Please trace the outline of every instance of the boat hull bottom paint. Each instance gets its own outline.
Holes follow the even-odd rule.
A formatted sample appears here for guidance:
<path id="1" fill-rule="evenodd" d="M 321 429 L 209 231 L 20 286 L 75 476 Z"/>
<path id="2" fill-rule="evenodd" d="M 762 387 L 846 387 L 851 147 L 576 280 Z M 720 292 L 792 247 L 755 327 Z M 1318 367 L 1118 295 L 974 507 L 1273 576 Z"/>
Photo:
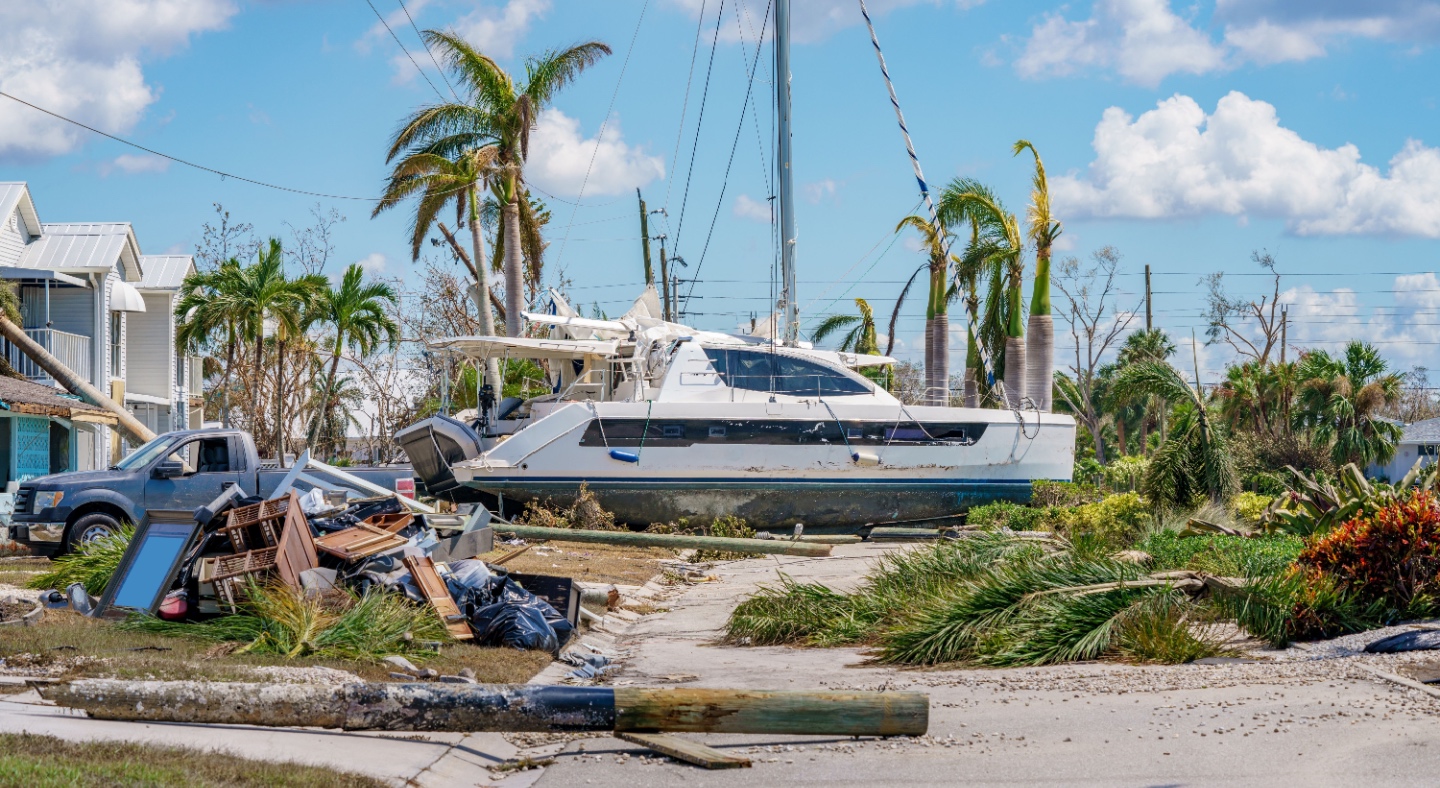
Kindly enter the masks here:
<path id="1" fill-rule="evenodd" d="M 808 532 L 854 530 L 869 524 L 934 518 L 953 517 L 973 506 L 1004 500 L 1024 503 L 1031 497 L 1031 482 L 912 482 L 870 481 L 782 483 L 778 482 L 709 482 L 698 480 L 641 482 L 635 481 L 521 480 L 505 481 L 488 478 L 471 482 L 467 485 L 505 500 L 505 517 L 520 514 L 510 506 L 523 506 L 533 501 L 564 509 L 572 505 L 584 485 L 602 507 L 615 515 L 617 522 L 633 526 L 689 520 L 695 526 L 729 514 L 743 519 L 756 530 L 786 529 L 803 522 Z"/>

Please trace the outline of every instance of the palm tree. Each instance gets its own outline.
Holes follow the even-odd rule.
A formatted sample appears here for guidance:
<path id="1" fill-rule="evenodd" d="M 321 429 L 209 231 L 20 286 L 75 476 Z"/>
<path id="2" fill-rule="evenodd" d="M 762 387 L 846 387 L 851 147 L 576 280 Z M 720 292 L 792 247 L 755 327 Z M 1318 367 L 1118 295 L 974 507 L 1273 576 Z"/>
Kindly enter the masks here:
<path id="1" fill-rule="evenodd" d="M 1014 156 L 1028 149 L 1034 157 L 1035 170 L 1032 180 L 1031 201 L 1027 209 L 1028 236 L 1036 251 L 1036 272 L 1030 309 L 1026 351 L 1027 395 L 1037 409 L 1043 412 L 1051 410 L 1053 395 L 1054 357 L 1054 336 L 1050 297 L 1051 248 L 1062 231 L 1061 223 L 1053 218 L 1048 191 L 1048 183 L 1043 163 L 1032 143 L 1022 139 L 1013 145 Z"/>
<path id="2" fill-rule="evenodd" d="M 328 379 L 322 380 L 317 377 L 312 380 L 313 389 L 307 408 L 317 414 L 311 424 L 320 423 L 318 431 L 312 426 L 315 436 L 310 441 L 311 450 L 322 449 L 323 456 L 334 457 L 342 445 L 349 428 L 362 426 L 354 414 L 365 402 L 364 393 L 351 376 L 341 376 L 333 383 Z"/>
<path id="3" fill-rule="evenodd" d="M 1302 355 L 1297 368 L 1298 390 L 1292 419 L 1297 428 L 1309 428 L 1320 441 L 1331 444 L 1332 458 L 1338 466 L 1352 461 L 1361 467 L 1390 462 L 1403 430 L 1399 425 L 1380 417 L 1381 410 L 1398 402 L 1401 395 L 1401 377 L 1388 371 L 1386 362 L 1371 344 L 1353 340 L 1346 347 L 1343 357 L 1334 357 L 1322 350 L 1312 350 Z"/>
<path id="4" fill-rule="evenodd" d="M 825 319 L 812 333 L 812 341 L 819 343 L 832 333 L 849 328 L 842 338 L 838 349 L 843 352 L 878 355 L 879 351 L 876 329 L 872 308 L 863 298 L 855 298 L 860 315 L 835 314 Z"/>
<path id="5" fill-rule="evenodd" d="M 972 247 L 961 264 L 966 267 L 978 266 L 988 272 L 989 288 L 979 341 L 987 347 L 1003 376 L 1007 408 L 1021 408 L 1026 388 L 1026 348 L 1024 338 L 1024 325 L 1021 320 L 1023 275 L 1024 271 L 1023 246 L 1018 223 L 989 188 L 972 179 L 956 178 L 942 191 L 937 211 L 944 226 L 953 226 L 969 221 L 974 226 Z"/>
<path id="6" fill-rule="evenodd" d="M 275 403 L 275 433 L 277 457 L 283 462 L 285 444 L 283 404 L 283 376 L 286 342 L 303 334 L 306 314 L 312 310 L 319 293 L 328 286 L 323 275 L 312 274 L 291 280 L 285 274 L 282 245 L 279 239 L 271 238 L 266 246 L 259 250 L 256 264 L 236 268 L 221 284 L 226 289 L 222 297 L 232 305 L 236 331 L 243 340 L 253 344 L 254 360 L 251 412 L 252 430 L 258 427 L 261 411 L 260 381 L 263 377 L 264 365 L 263 353 L 267 322 L 273 330 L 277 355 Z"/>
<path id="7" fill-rule="evenodd" d="M 428 30 L 422 35 L 427 45 L 441 56 L 468 100 L 424 106 L 406 119 L 392 141 L 386 161 L 391 161 L 407 150 L 426 150 L 447 157 L 493 145 L 496 174 L 488 182 L 502 208 L 505 251 L 506 329 L 509 336 L 520 335 L 523 292 L 521 203 L 526 202 L 523 169 L 529 150 L 529 137 L 539 115 L 562 89 L 611 50 L 603 43 L 592 41 L 527 59 L 525 66 L 525 84 L 517 87 L 512 77 L 489 57 L 477 51 L 455 32 Z"/>
<path id="8" fill-rule="evenodd" d="M 339 365 L 343 351 L 348 345 L 362 357 L 368 355 L 383 342 L 393 349 L 399 345 L 400 327 L 387 311 L 398 305 L 398 297 L 391 285 L 381 282 L 365 283 L 363 268 L 357 263 L 347 267 L 339 288 L 327 288 L 319 294 L 311 314 L 314 319 L 328 324 L 335 332 L 330 367 L 325 379 L 324 395 L 320 401 L 319 417 L 312 419 L 307 441 L 313 448 L 321 423 L 329 423 L 330 410 L 336 406 L 335 390 Z"/>
<path id="9" fill-rule="evenodd" d="M 1116 385 L 1121 389 L 1137 394 L 1158 396 L 1168 401 L 1180 403 L 1170 437 L 1151 460 L 1143 486 L 1144 494 L 1153 501 L 1170 506 L 1187 505 L 1196 494 L 1204 494 L 1217 503 L 1226 502 L 1239 488 L 1228 439 L 1220 425 L 1213 421 L 1202 393 L 1185 381 L 1175 368 L 1164 362 L 1142 361 L 1121 369 Z"/>
<path id="10" fill-rule="evenodd" d="M 543 266 L 543 252 L 548 246 L 543 235 L 544 228 L 551 221 L 551 212 L 546 204 L 527 191 L 519 205 L 519 219 L 522 257 L 524 264 L 522 271 L 524 282 L 533 300 L 542 282 Z M 504 216 L 503 207 L 491 196 L 486 198 L 481 209 L 481 226 L 493 231 L 498 230 Z M 495 232 L 492 257 L 492 271 L 503 272 L 507 253 L 503 232 Z"/>
<path id="11" fill-rule="evenodd" d="M 211 271 L 198 271 L 187 276 L 181 287 L 181 294 L 174 309 L 177 345 L 191 352 L 197 352 L 213 343 L 218 333 L 225 358 L 225 366 L 220 386 L 222 394 L 222 422 L 227 428 L 231 426 L 231 378 L 236 367 L 235 358 L 242 341 L 238 326 L 240 314 L 236 301 L 229 296 L 234 292 L 233 284 L 242 266 L 236 258 L 229 258 Z"/>
<path id="12" fill-rule="evenodd" d="M 1150 361 L 1165 363 L 1176 350 L 1175 344 L 1161 328 L 1138 330 L 1127 336 L 1117 355 L 1117 363 L 1121 368 L 1142 362 Z M 1152 396 L 1145 396 L 1144 415 L 1140 423 L 1142 453 L 1148 453 L 1149 426 L 1152 420 L 1157 423 L 1161 442 L 1165 440 L 1167 406 L 1165 400 Z M 1118 392 L 1127 401 L 1133 399 L 1128 392 Z"/>
<path id="13" fill-rule="evenodd" d="M 917 215 L 910 215 L 901 220 L 896 228 L 896 233 L 907 227 L 915 228 L 922 236 L 922 249 L 928 254 L 929 290 L 926 311 L 926 402 L 932 405 L 946 405 L 949 400 L 948 386 L 949 382 L 948 304 L 947 291 L 949 272 L 948 234 L 943 223 L 937 224 Z"/>

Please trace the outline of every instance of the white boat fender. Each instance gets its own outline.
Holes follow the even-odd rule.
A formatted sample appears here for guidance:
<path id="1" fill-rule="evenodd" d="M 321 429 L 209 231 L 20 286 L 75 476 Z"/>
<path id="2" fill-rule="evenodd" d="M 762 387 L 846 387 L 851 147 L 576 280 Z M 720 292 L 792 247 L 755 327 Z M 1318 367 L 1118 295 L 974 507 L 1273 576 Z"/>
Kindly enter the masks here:
<path id="1" fill-rule="evenodd" d="M 639 454 L 617 449 L 610 449 L 609 456 L 613 459 L 624 462 L 631 463 L 639 463 Z"/>
<path id="2" fill-rule="evenodd" d="M 852 459 L 857 465 L 866 466 L 878 466 L 881 462 L 880 458 L 876 453 L 856 451 L 852 453 Z"/>

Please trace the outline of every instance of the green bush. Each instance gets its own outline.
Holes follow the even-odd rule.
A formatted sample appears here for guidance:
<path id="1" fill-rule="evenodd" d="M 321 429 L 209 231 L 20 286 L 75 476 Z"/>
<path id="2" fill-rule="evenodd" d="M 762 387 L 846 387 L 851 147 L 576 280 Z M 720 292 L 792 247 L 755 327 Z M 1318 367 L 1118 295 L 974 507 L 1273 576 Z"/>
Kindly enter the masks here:
<path id="1" fill-rule="evenodd" d="M 1122 456 L 1104 465 L 1102 474 L 1105 485 L 1116 491 L 1132 491 L 1138 488 L 1149 467 L 1150 461 L 1147 457 L 1133 456 Z"/>
<path id="2" fill-rule="evenodd" d="M 1095 502 L 1104 498 L 1105 492 L 1095 485 L 1053 481 L 1037 481 L 1032 483 L 1032 494 L 1030 505 L 1036 507 L 1072 507 Z"/>
<path id="3" fill-rule="evenodd" d="M 1262 516 L 1274 499 L 1274 497 L 1250 492 L 1241 492 L 1231 501 L 1231 507 L 1237 519 L 1253 527 L 1259 525 Z"/>
<path id="4" fill-rule="evenodd" d="M 1006 528 L 1019 531 L 1048 530 L 1063 516 L 1064 510 L 1052 506 L 1040 508 L 1023 505 L 1008 501 L 998 501 L 994 503 L 972 507 L 968 510 L 966 524 L 990 528 Z"/>
<path id="5" fill-rule="evenodd" d="M 1109 496 L 1098 502 L 1082 505 L 1066 511 L 1059 521 L 1059 530 L 1071 537 L 1086 537 L 1095 538 L 1116 549 L 1124 548 L 1134 543 L 1153 522 L 1150 507 L 1138 493 L 1129 492 Z"/>
<path id="6" fill-rule="evenodd" d="M 134 528 L 126 523 L 119 533 L 106 535 L 84 544 L 76 551 L 57 558 L 53 561 L 51 570 L 30 579 L 26 584 L 28 588 L 41 590 L 50 589 L 64 590 L 77 581 L 82 584 L 88 594 L 95 596 L 102 595 L 111 577 L 118 568 L 134 533 Z"/>
<path id="7" fill-rule="evenodd" d="M 1227 577 L 1259 577 L 1281 573 L 1292 565 L 1304 547 L 1304 540 L 1291 535 L 1273 535 L 1254 538 L 1216 534 L 1182 537 L 1174 532 L 1162 532 L 1150 535 L 1135 547 L 1153 557 L 1153 569 L 1157 571 L 1184 569 L 1200 571 Z"/>

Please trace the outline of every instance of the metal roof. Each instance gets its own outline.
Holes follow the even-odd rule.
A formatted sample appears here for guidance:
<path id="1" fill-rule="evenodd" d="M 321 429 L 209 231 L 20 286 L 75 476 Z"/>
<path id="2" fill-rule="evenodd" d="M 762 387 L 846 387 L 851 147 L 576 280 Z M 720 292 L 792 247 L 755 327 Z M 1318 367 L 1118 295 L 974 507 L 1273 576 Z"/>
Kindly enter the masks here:
<path id="1" fill-rule="evenodd" d="M 75 223 L 53 224 L 42 224 L 42 235 L 28 246 L 19 261 L 20 267 L 56 269 L 105 269 L 123 266 L 125 280 L 135 282 L 143 277 L 139 250 L 129 223 Z"/>
<path id="2" fill-rule="evenodd" d="M 1401 440 L 1402 443 L 1440 443 L 1440 418 L 1433 418 L 1405 425 Z"/>
<path id="3" fill-rule="evenodd" d="M 38 235 L 40 231 L 40 223 L 33 202 L 28 193 L 28 185 L 24 182 L 0 182 L 0 221 L 5 220 L 18 206 L 31 235 Z"/>
<path id="4" fill-rule="evenodd" d="M 178 290 L 187 275 L 195 271 L 192 255 L 143 255 L 141 259 L 143 274 L 142 280 L 135 286 L 142 290 Z"/>

